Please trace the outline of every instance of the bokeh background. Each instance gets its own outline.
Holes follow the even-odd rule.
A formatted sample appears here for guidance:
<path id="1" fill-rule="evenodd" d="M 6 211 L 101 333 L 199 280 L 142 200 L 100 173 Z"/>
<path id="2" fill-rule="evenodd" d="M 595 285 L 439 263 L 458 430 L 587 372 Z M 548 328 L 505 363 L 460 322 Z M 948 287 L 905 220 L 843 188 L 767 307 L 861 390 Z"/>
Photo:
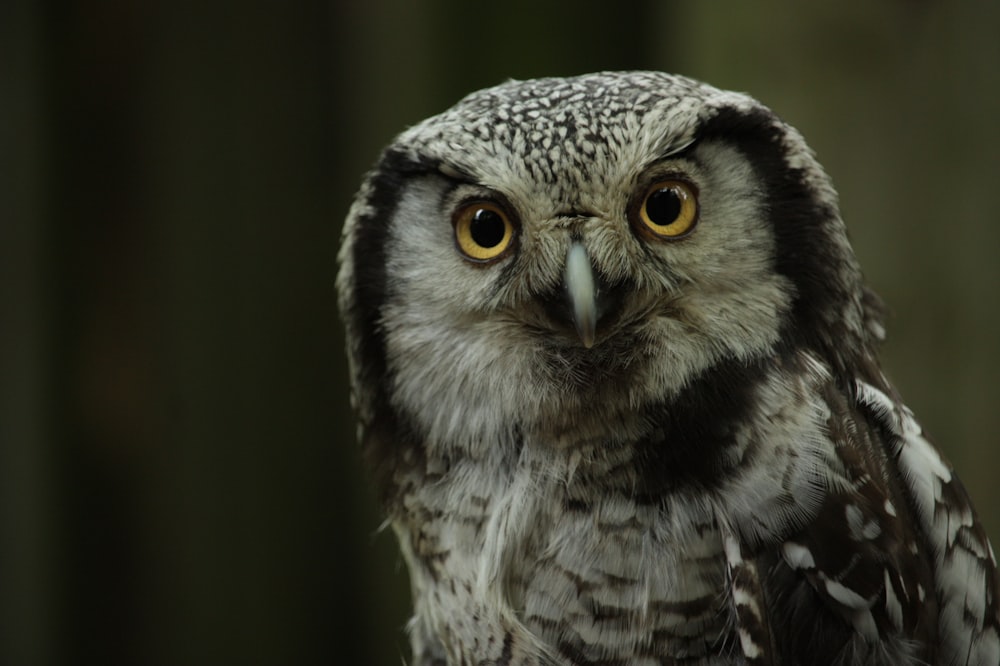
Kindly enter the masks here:
<path id="1" fill-rule="evenodd" d="M 333 282 L 341 221 L 362 174 L 393 134 L 477 88 L 514 78 L 631 68 L 668 69 L 755 94 L 804 132 L 839 186 L 845 216 L 867 275 L 892 308 L 885 362 L 905 397 L 962 474 L 996 542 L 1000 537 L 997 436 L 1000 431 L 1000 38 L 1000 3 L 922 0 L 835 3 L 623 1 L 378 1 L 4 0 L 0 13 L 0 664 L 400 664 L 405 656 L 408 582 L 390 533 L 377 531 L 381 520 L 355 446 Z"/>

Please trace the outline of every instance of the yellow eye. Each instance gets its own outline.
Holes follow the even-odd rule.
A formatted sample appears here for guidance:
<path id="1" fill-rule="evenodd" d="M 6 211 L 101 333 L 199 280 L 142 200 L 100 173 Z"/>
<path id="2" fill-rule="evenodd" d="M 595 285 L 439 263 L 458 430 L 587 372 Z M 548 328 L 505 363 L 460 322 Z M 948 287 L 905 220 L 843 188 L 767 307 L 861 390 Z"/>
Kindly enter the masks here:
<path id="1" fill-rule="evenodd" d="M 514 227 L 506 212 L 497 205 L 486 202 L 472 202 L 460 207 L 453 216 L 454 230 L 457 247 L 467 259 L 477 262 L 488 262 L 500 258 L 511 245 L 514 237 Z"/>
<path id="2" fill-rule="evenodd" d="M 698 208 L 696 192 L 693 186 L 683 181 L 672 179 L 656 182 L 647 190 L 638 213 L 636 224 L 639 231 L 652 234 L 658 238 L 675 239 L 687 234 L 695 227 L 698 217 Z"/>

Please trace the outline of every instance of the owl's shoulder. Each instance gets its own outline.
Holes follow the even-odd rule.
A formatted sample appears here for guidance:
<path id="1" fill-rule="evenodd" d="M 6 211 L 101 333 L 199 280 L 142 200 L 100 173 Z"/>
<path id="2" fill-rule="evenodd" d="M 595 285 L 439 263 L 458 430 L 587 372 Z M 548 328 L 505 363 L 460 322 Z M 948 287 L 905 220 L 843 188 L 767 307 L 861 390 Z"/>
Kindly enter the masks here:
<path id="1" fill-rule="evenodd" d="M 1000 609 L 998 602 L 995 557 L 963 487 L 907 408 L 889 394 L 890 388 L 859 382 L 847 392 L 825 391 L 830 414 L 826 427 L 833 453 L 823 470 L 827 480 L 813 517 L 774 548 L 762 550 L 757 562 L 763 574 L 762 593 L 767 600 L 771 625 L 812 627 L 809 632 L 772 631 L 778 652 L 815 664 L 815 654 L 829 655 L 829 663 L 927 663 L 997 663 L 1000 658 Z"/>

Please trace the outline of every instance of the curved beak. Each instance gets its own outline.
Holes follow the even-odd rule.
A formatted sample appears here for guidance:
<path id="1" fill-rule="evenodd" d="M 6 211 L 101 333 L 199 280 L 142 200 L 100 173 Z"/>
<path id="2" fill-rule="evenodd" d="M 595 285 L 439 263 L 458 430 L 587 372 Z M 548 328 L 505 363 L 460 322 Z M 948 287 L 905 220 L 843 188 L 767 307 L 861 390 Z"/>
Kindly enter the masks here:
<path id="1" fill-rule="evenodd" d="M 576 330 L 584 346 L 589 349 L 594 345 L 598 312 L 597 302 L 598 290 L 595 280 L 593 268 L 585 247 L 577 241 L 573 241 L 568 252 L 564 270 L 563 283 Z"/>

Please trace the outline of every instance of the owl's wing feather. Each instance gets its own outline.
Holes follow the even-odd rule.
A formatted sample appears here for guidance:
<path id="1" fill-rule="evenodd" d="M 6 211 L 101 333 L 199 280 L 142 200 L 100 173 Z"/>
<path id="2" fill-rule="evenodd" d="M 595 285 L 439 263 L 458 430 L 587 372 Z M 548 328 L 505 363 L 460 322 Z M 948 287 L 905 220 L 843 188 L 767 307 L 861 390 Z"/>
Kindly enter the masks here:
<path id="1" fill-rule="evenodd" d="M 889 454 L 894 458 L 924 541 L 922 545 L 929 553 L 934 571 L 933 591 L 925 590 L 922 594 L 933 594 L 940 608 L 938 621 L 939 651 L 936 663 L 952 665 L 1000 664 L 1000 591 L 995 556 L 966 491 L 948 464 L 926 437 L 910 411 L 873 386 L 859 382 L 858 402 L 878 419 L 883 428 L 885 444 Z"/>
<path id="2" fill-rule="evenodd" d="M 779 653 L 794 663 L 827 664 L 905 664 L 931 659 L 935 635 L 933 599 L 925 599 L 922 591 L 933 587 L 931 568 L 919 548 L 921 537 L 905 497 L 906 490 L 895 476 L 884 448 L 879 442 L 883 431 L 864 411 L 856 408 L 846 397 L 831 389 L 825 396 L 831 412 L 826 425 L 832 448 L 826 469 L 826 493 L 813 519 L 799 531 L 789 536 L 775 552 L 764 556 L 762 564 L 767 573 L 765 588 L 775 627 L 800 627 L 794 631 L 777 631 L 774 635 Z"/>
<path id="3" fill-rule="evenodd" d="M 764 588 L 773 614 L 773 626 L 809 626 L 809 631 L 775 633 L 780 653 L 802 663 L 865 664 L 935 663 L 949 666 L 1000 665 L 1000 607 L 995 556 L 964 488 L 907 409 L 873 385 L 858 382 L 854 404 L 832 393 L 827 396 L 832 415 L 827 426 L 835 448 L 829 469 L 828 491 L 812 522 L 783 543 L 778 553 L 764 556 L 762 564 L 767 573 Z"/>

